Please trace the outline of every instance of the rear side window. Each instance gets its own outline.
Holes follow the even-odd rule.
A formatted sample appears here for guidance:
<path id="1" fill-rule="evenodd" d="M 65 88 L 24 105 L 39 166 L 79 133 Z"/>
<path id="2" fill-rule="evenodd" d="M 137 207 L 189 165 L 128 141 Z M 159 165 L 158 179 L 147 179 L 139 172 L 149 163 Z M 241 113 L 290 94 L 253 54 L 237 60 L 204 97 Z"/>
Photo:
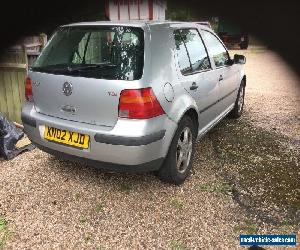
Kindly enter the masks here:
<path id="1" fill-rule="evenodd" d="M 227 51 L 223 45 L 216 36 L 211 33 L 211 32 L 204 30 L 203 31 L 203 37 L 205 41 L 209 51 L 212 56 L 215 63 L 216 67 L 221 67 L 226 65 L 229 59 L 229 56 Z"/>
<path id="2" fill-rule="evenodd" d="M 125 80 L 133 80 L 140 79 L 143 73 L 144 53 L 144 33 L 141 28 L 120 26 L 77 26 L 75 27 L 65 27 L 57 31 L 41 54 L 32 68 L 33 71 L 37 71 L 86 77 L 106 79 Z"/>
<path id="3" fill-rule="evenodd" d="M 206 70 L 211 68 L 208 56 L 205 47 L 201 38 L 197 30 L 195 29 L 182 29 L 174 31 L 175 42 L 178 58 L 178 63 L 182 74 L 184 75 L 201 71 Z"/>
<path id="4" fill-rule="evenodd" d="M 176 30 L 174 33 L 175 39 L 175 43 L 177 52 L 179 68 L 180 68 L 181 72 L 183 75 L 188 74 L 192 72 L 191 65 L 188 53 L 186 47 L 186 46 L 181 37 L 180 30 Z"/>

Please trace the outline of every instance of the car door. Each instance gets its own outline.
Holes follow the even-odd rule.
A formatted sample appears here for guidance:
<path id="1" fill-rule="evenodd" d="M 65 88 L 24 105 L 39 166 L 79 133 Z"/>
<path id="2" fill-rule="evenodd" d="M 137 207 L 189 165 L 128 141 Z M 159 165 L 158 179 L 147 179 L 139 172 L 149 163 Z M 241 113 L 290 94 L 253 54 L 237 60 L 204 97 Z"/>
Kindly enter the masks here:
<path id="1" fill-rule="evenodd" d="M 199 132 L 204 131 L 219 113 L 214 104 L 217 100 L 219 95 L 218 92 L 218 83 L 217 78 L 212 68 L 210 60 L 202 39 L 197 28 L 179 28 L 174 30 L 175 43 L 177 58 L 178 66 L 177 64 L 178 72 L 178 76 L 181 83 L 185 89 L 195 100 L 197 104 L 199 112 Z"/>
<path id="2" fill-rule="evenodd" d="M 214 66 L 214 70 L 218 78 L 219 96 L 217 105 L 219 109 L 219 113 L 221 114 L 227 111 L 232 105 L 235 102 L 239 85 L 238 82 L 238 69 L 235 64 L 231 62 L 229 54 L 227 50 L 223 44 L 217 36 L 208 30 L 201 30 L 201 34 L 204 40 L 211 58 L 213 62 Z"/>

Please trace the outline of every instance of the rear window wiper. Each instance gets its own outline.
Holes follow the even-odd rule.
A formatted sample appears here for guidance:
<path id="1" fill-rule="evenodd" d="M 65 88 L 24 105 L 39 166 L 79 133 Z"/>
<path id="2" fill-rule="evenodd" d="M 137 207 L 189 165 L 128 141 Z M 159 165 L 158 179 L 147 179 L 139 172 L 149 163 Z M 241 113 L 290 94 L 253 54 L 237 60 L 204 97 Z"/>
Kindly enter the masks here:
<path id="1" fill-rule="evenodd" d="M 59 68 L 38 67 L 31 67 L 30 70 L 39 72 L 54 73 L 60 73 L 65 72 L 65 69 Z"/>
<path id="2" fill-rule="evenodd" d="M 96 69 L 108 67 L 115 67 L 118 65 L 112 64 L 91 64 L 89 65 L 83 65 L 76 67 L 68 66 L 67 68 L 69 72 L 83 71 L 84 70 Z"/>
<path id="3" fill-rule="evenodd" d="M 116 66 L 118 65 L 105 63 L 106 64 L 91 64 L 83 65 L 85 64 L 71 65 L 52 65 L 41 67 L 31 67 L 31 70 L 34 71 L 50 73 L 63 73 L 61 74 L 68 73 L 73 73 L 80 72 L 93 69 L 100 69 L 108 67 L 118 67 Z"/>

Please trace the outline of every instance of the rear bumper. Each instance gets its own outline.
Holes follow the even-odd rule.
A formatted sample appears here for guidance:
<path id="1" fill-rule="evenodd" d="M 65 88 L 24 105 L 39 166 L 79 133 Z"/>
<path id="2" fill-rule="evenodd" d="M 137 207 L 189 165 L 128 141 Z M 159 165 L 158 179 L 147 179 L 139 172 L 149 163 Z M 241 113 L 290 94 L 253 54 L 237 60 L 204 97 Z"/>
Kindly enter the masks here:
<path id="1" fill-rule="evenodd" d="M 121 172 L 134 173 L 150 172 L 153 171 L 158 170 L 162 164 L 165 158 L 161 158 L 148 162 L 137 165 L 125 165 L 99 161 L 89 159 L 68 154 L 51 149 L 40 145 L 35 143 L 36 146 L 40 149 L 44 151 L 61 159 L 69 160 L 78 162 L 101 169 L 107 171 Z"/>
<path id="2" fill-rule="evenodd" d="M 114 145 L 131 146 L 138 146 L 147 145 L 154 142 L 161 140 L 164 137 L 166 130 L 160 130 L 162 131 L 155 132 L 150 134 L 137 137 L 126 136 L 118 136 L 112 135 L 98 134 L 100 133 L 95 134 L 94 138 L 96 142 Z"/>
<path id="3" fill-rule="evenodd" d="M 113 171 L 138 171 L 150 171 L 158 169 L 162 163 L 166 155 L 174 133 L 178 125 L 172 121 L 165 115 L 146 120 L 137 120 L 119 119 L 114 127 L 108 127 L 81 123 L 48 116 L 36 112 L 32 103 L 26 103 L 22 111 L 22 119 L 25 131 L 29 138 L 41 149 L 52 154 L 66 158 L 82 161 L 90 165 Z M 48 141 L 43 137 L 45 125 L 90 135 L 90 144 L 88 149 L 80 149 Z"/>

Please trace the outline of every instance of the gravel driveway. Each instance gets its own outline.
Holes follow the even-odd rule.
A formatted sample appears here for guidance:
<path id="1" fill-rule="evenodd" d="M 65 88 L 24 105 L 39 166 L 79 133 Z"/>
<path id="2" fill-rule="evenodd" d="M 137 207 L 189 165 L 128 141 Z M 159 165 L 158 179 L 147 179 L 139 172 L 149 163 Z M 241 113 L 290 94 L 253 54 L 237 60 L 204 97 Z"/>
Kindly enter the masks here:
<path id="1" fill-rule="evenodd" d="M 177 187 L 162 183 L 152 174 L 135 175 L 112 173 L 103 173 L 98 170 L 75 163 L 61 161 L 37 149 L 9 161 L 0 160 L 0 248 L 11 249 L 173 249 L 239 249 L 239 233 L 290 233 L 299 230 L 298 220 L 300 207 L 299 164 L 300 117 L 299 80 L 276 54 L 267 50 L 252 48 L 246 52 L 247 60 L 246 70 L 248 79 L 247 86 L 245 115 L 238 121 L 226 119 L 198 143 L 194 164 L 194 173 L 182 186 Z M 293 171 L 282 180 L 277 178 L 279 172 L 284 175 L 285 171 Z M 277 188 L 284 191 L 280 196 L 269 191 Z M 251 168 L 261 175 L 248 175 Z"/>
<path id="2" fill-rule="evenodd" d="M 255 126 L 259 126 L 267 130 L 278 132 L 299 141 L 300 143 L 300 81 L 298 77 L 283 60 L 281 57 L 276 54 L 259 47 L 253 47 L 253 48 L 244 52 L 240 51 L 231 51 L 231 54 L 242 52 L 248 58 L 245 68 L 248 82 L 247 86 L 246 107 L 247 115 Z"/>

